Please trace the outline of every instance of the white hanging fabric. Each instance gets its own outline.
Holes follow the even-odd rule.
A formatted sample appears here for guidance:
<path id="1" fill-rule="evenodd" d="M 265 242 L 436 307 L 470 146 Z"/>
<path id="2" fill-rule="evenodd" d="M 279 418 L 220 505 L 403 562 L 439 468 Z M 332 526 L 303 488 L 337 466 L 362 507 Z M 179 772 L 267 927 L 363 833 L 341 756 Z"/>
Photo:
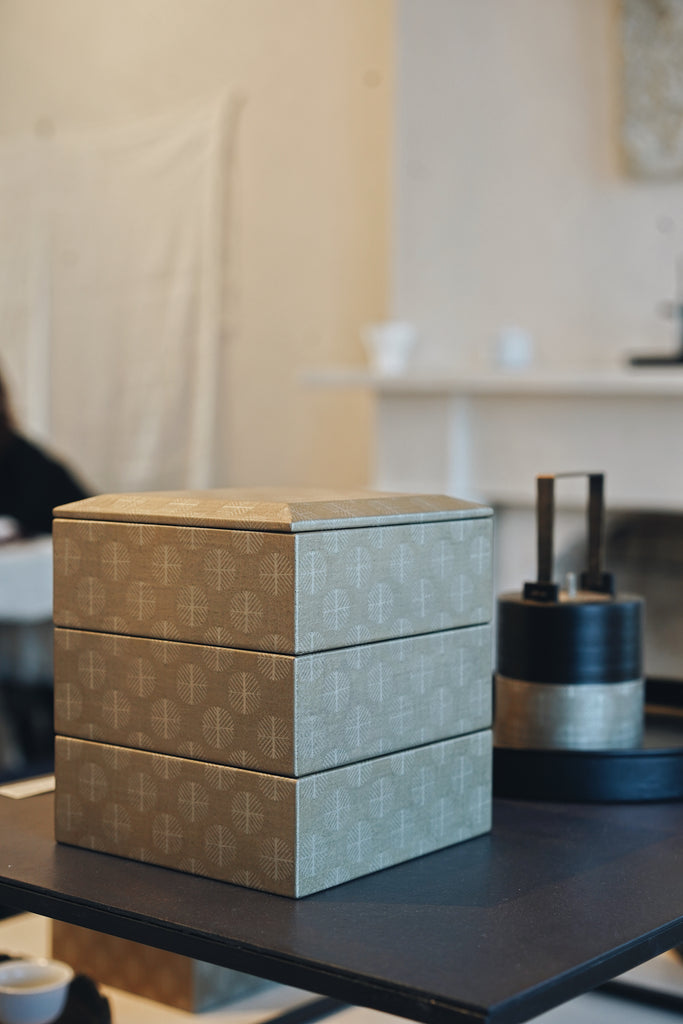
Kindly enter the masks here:
<path id="1" fill-rule="evenodd" d="M 12 387 L 21 428 L 65 457 L 92 487 L 100 491 L 210 487 L 223 482 L 214 444 L 216 411 L 224 381 L 223 360 L 226 279 L 227 201 L 240 101 L 233 96 L 120 127 L 21 140 L 0 139 L 0 361 Z"/>

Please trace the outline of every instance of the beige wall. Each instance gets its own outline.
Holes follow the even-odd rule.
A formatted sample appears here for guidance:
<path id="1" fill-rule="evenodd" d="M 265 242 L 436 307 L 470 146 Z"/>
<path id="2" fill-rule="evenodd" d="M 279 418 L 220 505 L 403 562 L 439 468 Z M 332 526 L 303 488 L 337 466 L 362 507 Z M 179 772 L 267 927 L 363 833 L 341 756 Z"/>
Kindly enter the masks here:
<path id="1" fill-rule="evenodd" d="M 675 260 L 683 250 L 683 183 L 629 180 L 622 168 L 619 139 L 621 110 L 619 0 L 398 0 L 397 231 L 395 252 L 394 311 L 419 322 L 423 330 L 422 361 L 488 365 L 496 332 L 506 324 L 519 324 L 533 334 L 540 362 L 549 365 L 618 364 L 632 350 L 673 350 L 677 340 L 674 326 L 660 316 L 660 304 L 675 297 Z"/>
<path id="2" fill-rule="evenodd" d="M 675 261 L 683 246 L 683 184 L 634 181 L 624 174 L 619 157 L 620 65 L 617 0 L 396 0 L 378 0 L 0 0 L 0 133 L 13 134 L 102 123 L 175 108 L 179 103 L 233 88 L 245 97 L 231 200 L 229 291 L 230 346 L 224 391 L 225 482 L 366 482 L 372 475 L 372 411 L 369 397 L 358 392 L 308 389 L 297 378 L 306 367 L 364 363 L 357 329 L 363 323 L 390 313 L 416 320 L 423 337 L 417 360 L 433 364 L 488 365 L 498 328 L 517 323 L 532 332 L 541 364 L 619 363 L 628 351 L 673 348 L 676 333 L 657 308 L 675 295 Z M 395 151 L 391 153 L 394 111 L 397 125 Z M 394 83 L 394 32 L 399 59 Z"/>
<path id="3" fill-rule="evenodd" d="M 229 316 L 231 335 L 224 393 L 225 474 L 222 483 L 286 482 L 359 484 L 367 481 L 371 456 L 369 400 L 360 394 L 321 394 L 301 386 L 297 374 L 315 364 L 361 361 L 359 325 L 386 314 L 393 44 L 393 0 L 81 0 L 0 0 L 0 133 L 10 135 L 106 124 L 173 109 L 183 102 L 234 90 L 244 97 L 230 209 Z"/>

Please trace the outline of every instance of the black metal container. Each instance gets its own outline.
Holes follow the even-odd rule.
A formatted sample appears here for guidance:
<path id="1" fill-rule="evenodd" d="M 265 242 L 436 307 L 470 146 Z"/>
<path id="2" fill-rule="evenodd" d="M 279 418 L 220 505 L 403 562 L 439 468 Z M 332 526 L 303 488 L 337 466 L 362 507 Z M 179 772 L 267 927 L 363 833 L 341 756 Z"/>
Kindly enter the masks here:
<path id="1" fill-rule="evenodd" d="M 604 481 L 603 474 L 557 474 L 561 476 L 589 476 L 588 531 L 588 569 L 581 574 L 579 586 L 571 576 L 564 590 L 553 579 L 554 475 L 537 477 L 538 580 L 525 585 L 522 593 L 502 594 L 498 602 L 497 666 L 495 678 L 495 744 L 499 747 L 530 749 L 603 750 L 638 747 L 641 743 L 644 719 L 644 683 L 642 661 L 643 600 L 637 596 L 615 594 L 613 576 L 603 571 Z"/>

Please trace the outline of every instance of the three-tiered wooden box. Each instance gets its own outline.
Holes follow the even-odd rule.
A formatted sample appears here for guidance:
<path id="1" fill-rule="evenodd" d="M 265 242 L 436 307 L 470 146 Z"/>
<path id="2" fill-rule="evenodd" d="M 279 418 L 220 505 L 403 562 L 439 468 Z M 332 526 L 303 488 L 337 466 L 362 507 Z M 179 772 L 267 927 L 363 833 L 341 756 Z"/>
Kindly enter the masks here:
<path id="1" fill-rule="evenodd" d="M 55 616 L 56 838 L 60 840 L 290 896 L 301 896 L 482 833 L 490 828 L 491 774 L 491 509 L 443 496 L 211 491 L 100 496 L 58 508 L 54 524 Z"/>

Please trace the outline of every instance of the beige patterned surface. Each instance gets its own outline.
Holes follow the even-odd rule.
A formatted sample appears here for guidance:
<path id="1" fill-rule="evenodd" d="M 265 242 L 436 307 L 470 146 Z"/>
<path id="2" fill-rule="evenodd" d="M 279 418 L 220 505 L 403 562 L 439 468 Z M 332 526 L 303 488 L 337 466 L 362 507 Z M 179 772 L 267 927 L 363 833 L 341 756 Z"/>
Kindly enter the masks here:
<path id="1" fill-rule="evenodd" d="M 71 965 L 77 973 L 86 974 L 99 984 L 106 985 L 168 1005 L 193 1012 L 198 1012 L 241 999 L 250 994 L 268 987 L 271 983 L 240 972 L 191 959 L 180 955 L 56 920 L 52 924 L 52 956 Z"/>
<path id="2" fill-rule="evenodd" d="M 56 519 L 54 523 L 54 622 L 65 627 L 291 654 L 316 651 L 487 622 L 491 617 L 492 520 L 489 516 L 461 520 L 304 533 L 295 535 L 237 530 Z"/>
<path id="3" fill-rule="evenodd" d="M 288 532 L 335 529 L 491 516 L 491 509 L 477 504 L 441 495 L 399 494 L 384 492 L 270 488 L 250 488 L 201 491 L 157 492 L 101 495 L 56 508 L 57 517 L 158 524 L 218 527 L 251 530 L 271 530 Z"/>
<path id="4" fill-rule="evenodd" d="M 59 734 L 293 776 L 297 776 L 491 726 L 491 633 L 488 624 L 296 657 L 56 628 L 55 633 L 55 729 Z"/>
<path id="5" fill-rule="evenodd" d="M 492 751 L 490 730 L 479 732 L 308 776 L 297 780 L 75 739 L 56 737 L 56 840 L 289 896 L 302 896 L 489 831 L 490 827 Z"/>

